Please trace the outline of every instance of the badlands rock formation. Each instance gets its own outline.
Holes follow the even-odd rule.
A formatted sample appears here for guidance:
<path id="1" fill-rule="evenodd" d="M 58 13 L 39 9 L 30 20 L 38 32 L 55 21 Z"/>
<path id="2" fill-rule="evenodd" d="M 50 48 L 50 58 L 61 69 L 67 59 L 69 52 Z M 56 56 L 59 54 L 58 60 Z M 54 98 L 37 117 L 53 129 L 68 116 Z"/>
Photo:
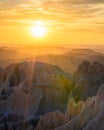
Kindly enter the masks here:
<path id="1" fill-rule="evenodd" d="M 78 70 L 74 73 L 73 78 L 74 82 L 75 82 L 73 91 L 73 95 L 76 101 L 77 100 L 85 100 L 89 97 L 96 95 L 98 89 L 100 85 L 104 83 L 104 65 L 100 64 L 102 63 L 96 62 L 96 61 L 91 64 L 89 61 L 83 61 L 83 63 L 79 65 Z"/>
<path id="2" fill-rule="evenodd" d="M 68 118 L 62 113 L 58 111 L 54 111 L 56 112 L 47 113 L 46 115 L 40 117 L 40 120 L 37 127 L 37 130 L 53 130 L 58 127 L 68 122 Z"/>
<path id="3" fill-rule="evenodd" d="M 33 120 L 37 116 L 39 116 L 48 112 L 59 110 L 64 112 L 67 108 L 68 95 L 73 83 L 67 74 L 61 70 L 58 66 L 55 66 L 44 63 L 39 62 L 33 63 L 23 62 L 25 63 L 12 64 L 7 67 L 0 72 L 0 105 L 1 119 L 0 117 L 1 122 L 5 122 L 4 127 L 8 127 L 9 128 L 7 123 L 9 122 L 9 126 L 12 122 L 16 121 L 15 127 L 19 125 L 19 127 L 22 129 L 20 124 L 26 124 L 25 126 L 29 126 L 30 123 L 25 123 L 23 122 L 28 122 L 32 116 Z M 35 125 L 35 123 L 38 120 L 34 121 L 33 121 Z M 12 117 L 10 118 L 8 120 L 8 117 Z M 19 121 L 21 123 L 19 124 L 18 123 Z"/>
<path id="4" fill-rule="evenodd" d="M 55 129 L 56 130 L 104 130 L 104 84 L 103 84 L 98 91 L 96 96 L 91 98 L 88 98 L 86 102 L 85 101 L 85 105 L 83 111 L 77 116 L 70 121 L 66 124 L 60 127 Z"/>
<path id="5" fill-rule="evenodd" d="M 100 84 L 104 84 L 104 66 L 98 62 L 91 63 L 85 60 L 78 68 L 78 70 L 71 76 L 69 73 L 65 72 L 56 65 L 51 65 L 47 63 L 37 62 L 27 62 L 12 64 L 3 69 L 0 70 L 0 130 L 36 130 L 36 126 L 38 130 L 52 130 L 58 128 L 55 130 L 95 130 L 99 125 L 99 129 L 103 130 L 103 107 L 104 101 L 103 97 L 104 93 L 103 92 L 104 86 Z"/>
<path id="6" fill-rule="evenodd" d="M 77 103 L 76 103 L 74 99 L 71 99 L 69 103 L 68 104 L 67 112 L 65 113 L 59 112 L 61 111 L 56 111 L 49 113 L 45 114 L 45 115 L 40 117 L 40 120 L 37 127 L 37 130 L 54 130 L 56 128 L 65 124 L 72 119 L 82 111 L 84 107 L 84 102 L 80 101 Z"/>

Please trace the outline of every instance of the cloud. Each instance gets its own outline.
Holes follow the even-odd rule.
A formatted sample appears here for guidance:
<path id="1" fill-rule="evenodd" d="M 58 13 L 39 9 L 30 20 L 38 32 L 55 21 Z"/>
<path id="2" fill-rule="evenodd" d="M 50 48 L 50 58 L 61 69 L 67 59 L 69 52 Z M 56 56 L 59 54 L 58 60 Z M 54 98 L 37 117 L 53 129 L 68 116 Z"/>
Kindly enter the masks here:
<path id="1" fill-rule="evenodd" d="M 102 30 L 102 26 L 104 25 L 104 0 L 17 0 L 0 0 L 0 21 L 1 25 L 4 25 L 8 23 L 8 25 L 11 25 L 13 23 L 20 25 L 20 23 L 26 25 L 26 26 L 32 24 L 33 21 L 38 19 L 42 19 L 48 21 L 52 24 L 48 24 L 48 26 L 55 26 L 56 31 L 57 30 L 61 30 L 66 28 L 69 29 L 73 28 L 75 29 L 82 28 L 87 29 L 89 28 Z"/>

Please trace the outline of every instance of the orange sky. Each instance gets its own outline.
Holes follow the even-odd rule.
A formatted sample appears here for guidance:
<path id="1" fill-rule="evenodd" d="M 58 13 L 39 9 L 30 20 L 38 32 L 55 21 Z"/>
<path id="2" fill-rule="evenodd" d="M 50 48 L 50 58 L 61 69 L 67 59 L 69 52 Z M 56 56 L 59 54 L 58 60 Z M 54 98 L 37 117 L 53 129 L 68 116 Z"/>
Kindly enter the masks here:
<path id="1" fill-rule="evenodd" d="M 0 0 L 0 44 L 4 44 L 3 43 L 7 44 L 11 43 L 12 44 L 46 44 L 50 45 L 55 44 L 75 44 L 104 44 L 104 0 L 100 1 L 101 0 Z M 30 30 L 30 28 L 34 26 L 35 21 L 38 21 L 36 20 L 40 20 L 44 22 L 46 27 L 48 30 L 47 34 L 42 38 L 37 38 L 33 36 Z"/>

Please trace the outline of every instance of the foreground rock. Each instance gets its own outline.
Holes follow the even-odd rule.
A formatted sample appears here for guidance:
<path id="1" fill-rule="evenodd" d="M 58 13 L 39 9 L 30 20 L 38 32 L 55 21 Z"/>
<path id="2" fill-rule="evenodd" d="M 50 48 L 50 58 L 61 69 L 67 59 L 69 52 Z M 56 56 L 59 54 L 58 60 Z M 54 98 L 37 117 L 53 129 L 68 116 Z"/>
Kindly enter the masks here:
<path id="1" fill-rule="evenodd" d="M 77 116 L 65 125 L 55 129 L 56 130 L 83 130 L 81 129 L 86 130 L 104 130 L 104 122 L 103 124 L 104 116 L 104 85 L 102 85 L 98 91 L 97 94 L 97 96 L 95 97 L 90 98 L 86 101 L 85 106 L 82 112 Z"/>
<path id="2" fill-rule="evenodd" d="M 10 113 L 5 113 L 1 115 L 0 116 L 0 130 L 3 130 L 1 129 L 6 130 L 22 130 L 31 129 L 29 128 L 33 129 L 34 128 L 35 130 L 35 126 L 36 127 L 39 120 L 39 118 L 37 117 L 33 117 L 25 119 L 22 118 L 21 115 Z"/>
<path id="3" fill-rule="evenodd" d="M 68 103 L 67 106 L 67 114 L 66 112 L 68 119 L 69 120 L 70 120 L 74 118 L 76 116 L 83 110 L 84 106 L 85 105 L 83 101 L 76 102 L 74 99 L 75 98 L 71 98 Z"/>
<path id="4" fill-rule="evenodd" d="M 63 125 L 62 127 L 58 128 L 60 130 L 83 130 L 89 130 L 89 129 L 93 130 L 97 124 L 94 122 L 99 122 L 98 127 L 100 123 L 102 129 L 103 125 L 101 123 L 103 119 L 102 114 L 103 116 L 103 94 L 104 96 L 103 89 L 103 85 L 99 90 L 100 85 L 104 82 L 104 66 L 96 61 L 92 64 L 85 60 L 79 67 L 72 77 L 66 73 L 57 66 L 39 62 L 34 63 L 32 62 L 25 62 L 16 64 L 12 64 L 5 68 L 0 71 L 0 130 L 17 129 L 21 130 L 30 129 L 34 129 L 38 125 L 38 130 L 51 130 Z M 97 96 L 90 98 L 87 97 L 96 95 L 96 92 Z M 85 100 L 88 99 L 85 103 L 80 100 Z M 39 122 L 39 120 L 40 115 L 45 115 L 41 117 Z M 68 122 L 65 126 L 64 124 L 67 122 Z M 98 88 L 99 89 L 98 93 L 97 92 Z M 61 111 L 59 112 L 55 110 Z"/>
<path id="5" fill-rule="evenodd" d="M 66 123 L 67 121 L 68 123 L 68 119 L 65 115 L 58 111 L 54 111 L 56 112 L 48 113 L 47 114 L 43 116 L 42 115 L 38 124 L 37 130 L 53 130 L 59 126 L 60 126 Z"/>

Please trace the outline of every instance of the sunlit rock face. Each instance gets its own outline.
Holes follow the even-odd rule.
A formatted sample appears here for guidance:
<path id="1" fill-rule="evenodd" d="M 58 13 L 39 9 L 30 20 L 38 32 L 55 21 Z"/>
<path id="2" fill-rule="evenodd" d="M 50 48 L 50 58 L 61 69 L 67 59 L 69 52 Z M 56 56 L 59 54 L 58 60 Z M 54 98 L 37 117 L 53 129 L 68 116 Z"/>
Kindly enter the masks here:
<path id="1" fill-rule="evenodd" d="M 98 91 L 96 96 L 91 98 L 88 98 L 86 102 L 85 103 L 84 109 L 83 110 L 79 115 L 74 118 L 69 122 L 63 126 L 60 127 L 54 130 L 103 130 L 104 128 L 104 122 L 103 124 L 104 116 L 104 85 L 101 85 L 100 89 Z"/>
<path id="2" fill-rule="evenodd" d="M 88 98 L 90 95 L 90 97 L 96 95 L 98 89 L 101 84 L 104 83 L 104 66 L 98 62 L 96 62 L 96 61 L 91 64 L 89 61 L 83 61 L 83 63 L 79 65 L 78 70 L 74 73 L 73 78 L 74 82 L 75 80 L 74 90 L 73 88 L 73 93 L 75 100 L 82 100 L 80 99 L 84 100 Z"/>

